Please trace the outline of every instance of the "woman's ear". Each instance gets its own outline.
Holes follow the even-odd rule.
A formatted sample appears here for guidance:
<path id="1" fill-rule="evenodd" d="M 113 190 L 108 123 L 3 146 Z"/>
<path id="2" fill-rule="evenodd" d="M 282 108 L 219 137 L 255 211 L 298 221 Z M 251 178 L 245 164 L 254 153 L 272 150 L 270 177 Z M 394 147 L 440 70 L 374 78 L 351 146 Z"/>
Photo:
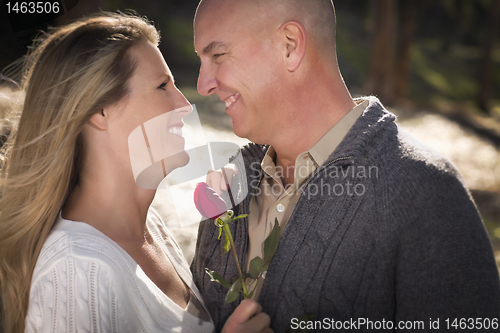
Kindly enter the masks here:
<path id="1" fill-rule="evenodd" d="M 101 109 L 101 110 L 90 117 L 89 121 L 89 125 L 93 127 L 98 130 L 102 130 L 103 131 L 108 129 L 108 119 L 109 119 L 108 115 L 108 111 L 105 109 Z"/>
<path id="2" fill-rule="evenodd" d="M 284 59 L 285 65 L 289 72 L 293 72 L 297 70 L 301 63 L 305 55 L 306 47 L 307 35 L 305 27 L 301 23 L 297 21 L 292 20 L 285 23 L 281 26 L 280 31 L 281 37 L 283 41 L 285 46 L 284 53 Z"/>

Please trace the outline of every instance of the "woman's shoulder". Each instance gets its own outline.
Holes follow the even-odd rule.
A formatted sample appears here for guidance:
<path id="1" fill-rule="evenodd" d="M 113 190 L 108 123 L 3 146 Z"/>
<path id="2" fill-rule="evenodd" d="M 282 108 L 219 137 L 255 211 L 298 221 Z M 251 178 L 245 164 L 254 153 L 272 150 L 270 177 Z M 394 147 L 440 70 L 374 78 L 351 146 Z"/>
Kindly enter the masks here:
<path id="1" fill-rule="evenodd" d="M 68 264 L 75 269 L 80 269 L 89 270 L 93 267 L 98 267 L 111 273 L 122 274 L 124 269 L 127 269 L 131 264 L 121 248 L 102 233 L 86 223 L 66 220 L 59 216 L 56 221 L 52 230 L 44 244 L 37 260 L 33 276 L 33 283 L 38 278 L 46 274 L 56 268 L 61 266 L 68 267 Z"/>
<path id="2" fill-rule="evenodd" d="M 87 331 L 115 331 L 121 325 L 119 317 L 123 315 L 128 318 L 131 329 L 126 331 L 139 331 L 138 322 L 132 300 L 136 289 L 134 275 L 123 255 L 114 248 L 113 244 L 83 223 L 62 220 L 58 219 L 41 252 L 36 264 L 31 284 L 28 314 L 26 319 L 27 331 L 31 332 L 50 331 L 66 331 L 70 327 Z M 122 314 L 117 312 L 118 303 Z"/>
<path id="3" fill-rule="evenodd" d="M 91 330 L 89 324 L 93 322 L 95 331 L 114 331 L 113 327 L 121 326 L 117 316 L 124 316 L 128 318 L 131 329 L 125 331 L 139 331 L 136 305 L 133 300 L 137 298 L 137 289 L 136 266 L 119 246 L 97 230 L 85 223 L 65 220 L 59 216 L 43 247 L 36 264 L 31 284 L 29 309 L 26 323 L 34 331 L 65 331 L 70 324 L 87 331 Z M 117 313 L 118 303 L 122 314 Z"/>

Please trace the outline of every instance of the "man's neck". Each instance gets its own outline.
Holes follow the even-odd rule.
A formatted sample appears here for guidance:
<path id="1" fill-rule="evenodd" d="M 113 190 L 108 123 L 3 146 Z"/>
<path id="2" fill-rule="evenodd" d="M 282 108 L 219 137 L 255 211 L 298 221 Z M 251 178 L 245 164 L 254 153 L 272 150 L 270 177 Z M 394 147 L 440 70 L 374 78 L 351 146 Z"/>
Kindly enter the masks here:
<path id="1" fill-rule="evenodd" d="M 356 105 L 341 76 L 337 67 L 326 68 L 321 58 L 316 62 L 310 62 L 308 68 L 302 73 L 298 73 L 293 84 L 287 87 L 288 95 L 283 97 L 284 106 L 288 115 L 282 122 L 282 126 L 271 134 L 267 143 L 273 147 L 276 153 L 276 166 L 288 170 L 295 167 L 296 158 L 302 153 L 310 149 Z M 294 180 L 294 172 L 287 172 L 282 180 L 284 185 L 292 184 Z M 314 72 L 318 75 L 309 75 Z"/>
<path id="2" fill-rule="evenodd" d="M 296 159 L 291 160 L 289 159 L 284 159 L 279 157 L 278 153 L 276 153 L 275 161 L 275 165 L 278 170 L 285 170 L 285 172 L 280 172 L 281 178 L 280 176 L 283 186 L 285 187 L 291 184 L 293 184 L 294 180 L 295 162 Z"/>
<path id="3" fill-rule="evenodd" d="M 357 105 L 351 98 L 352 104 L 348 101 L 343 106 L 336 110 L 329 110 L 325 112 L 318 111 L 309 121 L 304 120 L 301 126 L 295 127 L 290 127 L 283 130 L 277 138 L 271 143 L 276 153 L 275 160 L 275 166 L 283 170 L 294 170 L 297 157 L 302 153 L 309 150 L 351 110 Z M 294 172 L 285 172 L 282 177 L 283 186 L 294 183 Z"/>

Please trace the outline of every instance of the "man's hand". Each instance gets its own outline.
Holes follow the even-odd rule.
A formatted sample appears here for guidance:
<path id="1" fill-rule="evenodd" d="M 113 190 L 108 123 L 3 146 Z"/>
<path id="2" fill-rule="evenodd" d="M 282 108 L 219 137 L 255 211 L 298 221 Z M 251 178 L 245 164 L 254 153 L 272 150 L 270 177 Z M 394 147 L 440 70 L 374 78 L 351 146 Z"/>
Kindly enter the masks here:
<path id="1" fill-rule="evenodd" d="M 230 184 L 234 176 L 238 174 L 238 172 L 235 165 L 229 163 L 227 166 L 216 171 L 210 171 L 207 173 L 206 182 L 217 194 L 222 195 L 222 191 L 228 191 L 229 186 L 226 182 L 226 179 Z M 225 178 L 224 176 L 225 173 Z"/>
<path id="2" fill-rule="evenodd" d="M 270 317 L 266 313 L 262 312 L 262 305 L 251 299 L 244 299 L 228 319 L 225 324 L 222 330 L 222 333 L 239 333 L 237 332 L 246 333 L 271 333 L 275 332 L 270 327 Z"/>

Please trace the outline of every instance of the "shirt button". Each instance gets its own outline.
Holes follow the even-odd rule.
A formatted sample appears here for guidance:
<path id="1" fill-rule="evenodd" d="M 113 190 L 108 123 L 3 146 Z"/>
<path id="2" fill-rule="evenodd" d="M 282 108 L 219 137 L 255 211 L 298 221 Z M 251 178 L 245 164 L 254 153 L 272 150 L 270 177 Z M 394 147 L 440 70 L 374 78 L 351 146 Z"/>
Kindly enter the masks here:
<path id="1" fill-rule="evenodd" d="M 284 211 L 285 207 L 283 204 L 279 204 L 276 206 L 276 210 L 281 213 L 282 212 Z"/>

